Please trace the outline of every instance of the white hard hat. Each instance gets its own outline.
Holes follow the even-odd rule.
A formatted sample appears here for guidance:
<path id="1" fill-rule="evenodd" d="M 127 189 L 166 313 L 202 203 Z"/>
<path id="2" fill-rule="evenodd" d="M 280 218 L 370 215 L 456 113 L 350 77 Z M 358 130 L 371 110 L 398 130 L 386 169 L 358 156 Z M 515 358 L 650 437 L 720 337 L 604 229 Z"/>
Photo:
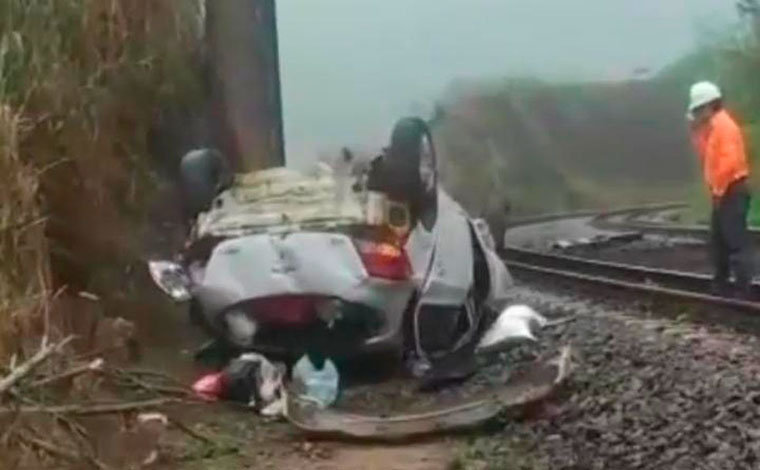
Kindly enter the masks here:
<path id="1" fill-rule="evenodd" d="M 722 94 L 718 86 L 711 82 L 703 81 L 694 84 L 690 90 L 690 101 L 688 110 L 691 114 L 695 109 L 722 98 Z"/>

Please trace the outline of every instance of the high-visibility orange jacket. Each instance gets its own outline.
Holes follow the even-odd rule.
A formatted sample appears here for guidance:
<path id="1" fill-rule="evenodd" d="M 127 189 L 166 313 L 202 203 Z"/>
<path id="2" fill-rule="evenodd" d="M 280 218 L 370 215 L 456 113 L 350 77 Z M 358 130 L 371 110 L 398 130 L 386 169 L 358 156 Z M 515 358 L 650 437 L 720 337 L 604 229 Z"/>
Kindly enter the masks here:
<path id="1" fill-rule="evenodd" d="M 703 171 L 705 180 L 712 195 L 719 198 L 723 196 L 730 185 L 737 180 L 748 176 L 749 169 L 744 140 L 741 129 L 734 120 L 724 109 L 714 115 L 707 123 L 693 133 L 693 141 L 702 162 Z"/>

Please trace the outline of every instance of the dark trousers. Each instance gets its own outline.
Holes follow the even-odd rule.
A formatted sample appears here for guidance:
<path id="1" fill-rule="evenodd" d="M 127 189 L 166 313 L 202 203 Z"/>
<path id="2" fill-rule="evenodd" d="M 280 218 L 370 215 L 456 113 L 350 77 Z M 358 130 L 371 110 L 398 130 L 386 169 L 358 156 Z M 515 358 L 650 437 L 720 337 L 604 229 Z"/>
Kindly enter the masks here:
<path id="1" fill-rule="evenodd" d="M 714 202 L 711 220 L 711 252 L 714 269 L 714 278 L 715 289 L 726 290 L 732 268 L 735 275 L 737 289 L 742 294 L 749 294 L 752 279 L 754 272 L 753 250 L 747 227 L 747 218 L 750 202 L 750 195 L 746 185 L 746 180 L 742 179 L 731 184 L 724 196 Z"/>

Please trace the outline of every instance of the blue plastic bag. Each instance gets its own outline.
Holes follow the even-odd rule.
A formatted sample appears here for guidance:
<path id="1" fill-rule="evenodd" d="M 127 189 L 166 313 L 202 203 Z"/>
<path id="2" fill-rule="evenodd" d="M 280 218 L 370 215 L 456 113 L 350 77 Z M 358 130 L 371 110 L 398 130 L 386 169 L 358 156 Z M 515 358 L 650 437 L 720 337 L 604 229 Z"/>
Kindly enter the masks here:
<path id="1" fill-rule="evenodd" d="M 305 397 L 312 399 L 317 405 L 321 409 L 327 408 L 335 402 L 337 398 L 339 389 L 339 376 L 338 371 L 334 363 L 329 359 L 325 359 L 322 369 L 317 369 L 310 359 L 308 355 L 304 355 L 293 367 L 292 376 L 293 380 L 301 383 L 305 389 L 304 393 Z"/>

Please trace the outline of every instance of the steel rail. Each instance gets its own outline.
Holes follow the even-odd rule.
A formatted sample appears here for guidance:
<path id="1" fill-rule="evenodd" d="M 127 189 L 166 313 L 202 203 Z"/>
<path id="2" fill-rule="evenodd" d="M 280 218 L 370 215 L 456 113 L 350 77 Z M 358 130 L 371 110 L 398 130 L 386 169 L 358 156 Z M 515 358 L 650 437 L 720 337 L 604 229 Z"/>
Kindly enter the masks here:
<path id="1" fill-rule="evenodd" d="M 569 256 L 545 253 L 514 247 L 507 247 L 503 252 L 503 259 L 510 270 L 518 272 L 527 272 L 561 278 L 584 283 L 649 293 L 674 299 L 726 307 L 749 312 L 760 313 L 760 303 L 710 295 L 710 277 L 706 275 L 654 268 L 629 265 Z M 753 289 L 754 295 L 760 293 L 760 285 L 754 284 Z"/>
<path id="2" fill-rule="evenodd" d="M 670 237 L 691 238 L 703 241 L 708 242 L 710 237 L 710 228 L 704 225 L 672 224 L 663 224 L 636 220 L 636 217 L 648 213 L 653 213 L 660 212 L 667 209 L 659 209 L 654 207 L 649 210 L 632 210 L 625 212 L 621 212 L 611 215 L 628 215 L 622 220 L 616 220 L 607 213 L 600 213 L 593 217 L 591 225 L 598 229 L 609 230 L 634 231 Z M 754 243 L 760 243 L 760 229 L 750 227 L 749 232 Z"/>

